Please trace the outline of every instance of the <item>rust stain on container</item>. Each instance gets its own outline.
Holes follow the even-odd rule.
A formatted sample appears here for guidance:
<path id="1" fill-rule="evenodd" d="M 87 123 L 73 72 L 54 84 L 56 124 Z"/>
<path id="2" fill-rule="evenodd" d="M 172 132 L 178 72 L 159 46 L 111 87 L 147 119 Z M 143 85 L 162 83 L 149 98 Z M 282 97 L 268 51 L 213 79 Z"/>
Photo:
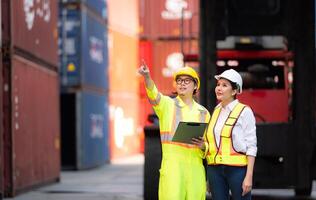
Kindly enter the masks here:
<path id="1" fill-rule="evenodd" d="M 22 49 L 22 51 L 55 66 L 58 66 L 58 45 L 57 47 L 58 39 L 57 29 L 58 15 L 58 1 L 52 0 L 41 0 L 33 1 L 17 0 L 13 0 L 15 1 L 10 1 L 11 5 L 11 20 L 12 42 L 13 46 L 19 49 Z"/>
<path id="2" fill-rule="evenodd" d="M 59 144 L 60 136 L 59 113 L 59 93 L 58 74 L 32 62 L 17 56 L 13 56 L 12 63 L 12 78 L 11 76 L 12 91 L 11 95 L 12 101 L 12 148 L 13 156 L 12 163 L 13 183 L 12 187 L 14 192 L 26 189 L 36 185 L 58 180 L 60 171 L 60 151 Z"/>

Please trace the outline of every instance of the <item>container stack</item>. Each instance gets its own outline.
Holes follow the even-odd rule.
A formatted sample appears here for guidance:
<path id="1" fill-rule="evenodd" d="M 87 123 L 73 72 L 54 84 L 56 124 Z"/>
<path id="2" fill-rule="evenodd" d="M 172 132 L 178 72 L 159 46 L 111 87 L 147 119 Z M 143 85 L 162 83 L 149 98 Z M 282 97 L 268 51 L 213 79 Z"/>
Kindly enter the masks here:
<path id="1" fill-rule="evenodd" d="M 108 73 L 107 20 L 107 10 L 105 0 L 96 0 L 92 1 L 86 0 L 61 0 L 59 7 L 59 55 L 61 68 L 60 73 L 61 97 L 62 163 L 63 169 L 86 169 L 96 167 L 109 161 L 108 120 Z"/>
<path id="2" fill-rule="evenodd" d="M 198 45 L 197 41 L 198 35 L 198 26 L 199 22 L 198 18 L 199 0 L 164 0 L 154 1 L 140 0 L 140 39 L 141 43 L 140 48 L 140 56 L 152 58 L 147 62 L 151 63 L 152 68 L 152 75 L 158 87 L 162 93 L 169 94 L 174 91 L 173 84 L 172 75 L 174 71 L 184 66 L 182 53 L 197 53 L 198 49 Z"/>
<path id="3" fill-rule="evenodd" d="M 1 145 L 3 156 L 1 155 L 1 165 L 3 164 L 1 183 L 3 190 L 4 196 L 11 197 L 22 191 L 28 190 L 30 188 L 59 180 L 60 172 L 60 135 L 59 112 L 59 91 L 57 43 L 58 37 L 57 31 L 58 11 L 58 5 L 56 0 L 39 0 L 34 2 L 19 0 L 6 0 L 1 2 L 2 21 L 2 36 L 1 40 L 3 85 L 2 100 L 3 116 L 3 146 Z"/>
<path id="4" fill-rule="evenodd" d="M 139 99 L 138 95 L 139 87 L 138 83 L 137 70 L 139 63 L 138 53 L 139 49 L 138 28 L 139 24 L 138 9 L 138 0 L 108 0 L 109 12 L 109 72 L 110 88 L 109 92 L 110 112 L 110 155 L 111 159 L 126 157 L 140 152 L 140 138 L 142 130 L 139 127 Z"/>
<path id="5" fill-rule="evenodd" d="M 144 59 L 150 69 L 152 77 L 160 90 L 163 94 L 170 95 L 174 90 L 172 76 L 173 72 L 184 65 L 183 60 L 182 52 L 197 54 L 198 48 L 198 18 L 199 0 L 194 0 L 108 0 L 109 10 L 109 36 L 110 81 L 110 104 L 112 108 L 110 112 L 111 130 L 111 151 L 115 153 L 110 155 L 114 157 L 131 154 L 134 151 L 143 151 L 143 130 L 144 126 L 149 124 L 147 116 L 153 112 L 145 93 L 143 79 L 135 75 L 142 59 Z M 120 127 L 125 125 L 125 120 L 118 121 L 115 114 L 118 107 L 124 114 L 124 119 L 132 119 L 133 126 L 122 132 L 115 128 L 115 124 Z M 139 139 L 139 150 L 136 141 L 133 141 L 138 137 Z M 126 145 L 128 143 L 134 144 L 134 146 Z"/>

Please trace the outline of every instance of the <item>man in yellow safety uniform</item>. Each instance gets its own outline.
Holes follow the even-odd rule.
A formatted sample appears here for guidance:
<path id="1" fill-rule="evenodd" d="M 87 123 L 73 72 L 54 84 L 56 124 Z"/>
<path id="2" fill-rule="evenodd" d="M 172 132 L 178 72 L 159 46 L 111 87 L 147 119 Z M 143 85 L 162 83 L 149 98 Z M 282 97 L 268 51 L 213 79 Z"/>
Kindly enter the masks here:
<path id="1" fill-rule="evenodd" d="M 160 134 L 162 146 L 162 161 L 160 170 L 159 191 L 159 200 L 205 200 L 206 188 L 205 170 L 202 161 L 205 154 L 198 145 L 173 142 L 172 139 L 176 129 L 180 121 L 191 122 L 208 122 L 210 118 L 210 115 L 206 108 L 195 102 L 193 98 L 200 86 L 200 80 L 195 70 L 190 67 L 184 67 L 174 74 L 174 78 L 177 95 L 175 98 L 171 98 L 160 93 L 151 78 L 149 70 L 144 62 L 138 71 L 145 79 L 145 84 L 148 98 L 153 107 L 153 108 L 159 119 Z"/>

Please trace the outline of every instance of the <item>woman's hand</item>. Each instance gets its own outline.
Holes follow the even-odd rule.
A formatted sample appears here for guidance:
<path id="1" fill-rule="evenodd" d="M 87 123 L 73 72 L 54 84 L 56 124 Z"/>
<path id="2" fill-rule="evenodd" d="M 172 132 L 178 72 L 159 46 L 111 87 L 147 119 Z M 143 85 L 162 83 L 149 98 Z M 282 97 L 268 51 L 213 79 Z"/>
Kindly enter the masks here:
<path id="1" fill-rule="evenodd" d="M 205 141 L 203 137 L 198 137 L 200 138 L 192 138 L 191 143 L 197 146 L 202 150 L 204 151 L 205 149 Z"/>
<path id="2" fill-rule="evenodd" d="M 242 196 L 244 196 L 245 195 L 252 190 L 253 173 L 254 165 L 255 161 L 255 157 L 253 156 L 247 156 L 247 160 L 248 160 L 246 176 L 245 177 L 242 184 L 242 191 L 243 189 Z"/>
<path id="3" fill-rule="evenodd" d="M 243 196 L 245 195 L 252 190 L 252 177 L 248 176 L 246 176 L 242 184 L 242 191 L 243 189 L 242 196 Z"/>

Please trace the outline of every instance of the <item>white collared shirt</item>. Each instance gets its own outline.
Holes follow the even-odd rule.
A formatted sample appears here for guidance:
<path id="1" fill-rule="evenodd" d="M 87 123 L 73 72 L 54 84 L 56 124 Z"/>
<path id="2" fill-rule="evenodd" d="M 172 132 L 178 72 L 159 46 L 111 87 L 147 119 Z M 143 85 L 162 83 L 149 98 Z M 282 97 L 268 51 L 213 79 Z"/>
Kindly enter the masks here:
<path id="1" fill-rule="evenodd" d="M 232 141 L 234 149 L 238 152 L 241 152 L 251 156 L 256 156 L 257 150 L 256 124 L 255 118 L 251 108 L 247 106 L 241 113 L 232 131 Z M 225 122 L 229 115 L 232 110 L 239 101 L 236 99 L 224 107 L 223 108 L 220 103 L 217 107 L 222 107 L 221 112 L 220 113 L 216 124 L 214 129 L 215 131 L 215 138 L 217 146 L 219 148 L 220 137 L 221 131 Z"/>

